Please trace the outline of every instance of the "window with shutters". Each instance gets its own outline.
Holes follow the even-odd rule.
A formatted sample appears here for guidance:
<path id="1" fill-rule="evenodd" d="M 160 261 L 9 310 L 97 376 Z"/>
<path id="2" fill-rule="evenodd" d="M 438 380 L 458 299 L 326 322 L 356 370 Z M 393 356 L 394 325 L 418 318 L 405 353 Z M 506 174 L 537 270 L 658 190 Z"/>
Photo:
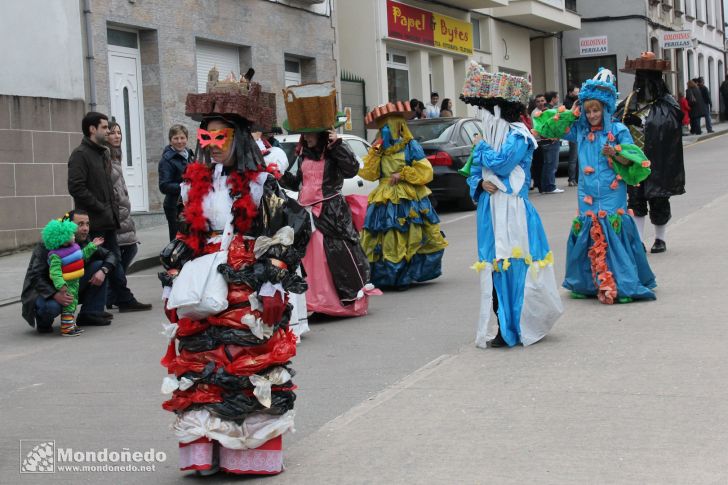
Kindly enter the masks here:
<path id="1" fill-rule="evenodd" d="M 197 81 L 198 93 L 205 93 L 208 74 L 211 68 L 214 67 L 218 70 L 220 79 L 225 79 L 232 71 L 237 76 L 241 74 L 240 55 L 240 48 L 237 46 L 213 42 L 197 39 L 196 44 Z"/>

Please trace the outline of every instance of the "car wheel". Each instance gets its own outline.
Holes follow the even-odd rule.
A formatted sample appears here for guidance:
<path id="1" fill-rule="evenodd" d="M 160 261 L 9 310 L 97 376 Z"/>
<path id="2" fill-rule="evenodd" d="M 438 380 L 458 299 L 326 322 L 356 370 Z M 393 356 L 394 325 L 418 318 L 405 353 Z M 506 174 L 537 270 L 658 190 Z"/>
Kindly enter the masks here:
<path id="1" fill-rule="evenodd" d="M 457 201 L 457 206 L 460 210 L 465 211 L 471 211 L 476 209 L 476 205 L 473 201 L 469 196 L 462 198 Z"/>

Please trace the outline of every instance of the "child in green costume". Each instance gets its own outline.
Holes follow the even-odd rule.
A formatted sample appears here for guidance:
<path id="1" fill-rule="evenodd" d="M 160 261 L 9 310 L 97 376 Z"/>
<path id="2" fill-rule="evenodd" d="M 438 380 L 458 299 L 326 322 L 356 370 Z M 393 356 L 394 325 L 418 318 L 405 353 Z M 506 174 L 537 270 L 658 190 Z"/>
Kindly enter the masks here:
<path id="1" fill-rule="evenodd" d="M 48 261 L 50 278 L 57 291 L 64 291 L 73 297 L 73 301 L 62 309 L 61 318 L 61 336 L 78 336 L 84 331 L 75 324 L 75 312 L 78 302 L 79 282 L 84 274 L 84 264 L 104 241 L 104 238 L 97 237 L 82 249 L 75 241 L 75 234 L 78 226 L 72 221 L 65 219 L 57 220 L 53 219 L 45 226 L 42 232 L 42 238 L 44 245 L 48 251 Z"/>

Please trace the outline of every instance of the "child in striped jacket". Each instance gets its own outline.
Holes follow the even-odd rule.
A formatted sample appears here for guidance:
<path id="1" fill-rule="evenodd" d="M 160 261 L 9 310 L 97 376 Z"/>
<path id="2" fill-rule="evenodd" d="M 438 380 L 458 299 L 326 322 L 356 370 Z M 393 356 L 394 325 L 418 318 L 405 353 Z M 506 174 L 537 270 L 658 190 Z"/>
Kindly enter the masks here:
<path id="1" fill-rule="evenodd" d="M 78 336 L 84 331 L 76 325 L 74 314 L 78 303 L 79 283 L 84 274 L 84 264 L 104 241 L 100 236 L 96 238 L 82 249 L 75 241 L 75 234 L 77 230 L 77 224 L 67 219 L 53 219 L 45 226 L 42 232 L 42 240 L 48 252 L 48 259 L 50 278 L 57 291 L 64 291 L 73 297 L 73 301 L 62 309 L 61 318 L 61 336 Z"/>

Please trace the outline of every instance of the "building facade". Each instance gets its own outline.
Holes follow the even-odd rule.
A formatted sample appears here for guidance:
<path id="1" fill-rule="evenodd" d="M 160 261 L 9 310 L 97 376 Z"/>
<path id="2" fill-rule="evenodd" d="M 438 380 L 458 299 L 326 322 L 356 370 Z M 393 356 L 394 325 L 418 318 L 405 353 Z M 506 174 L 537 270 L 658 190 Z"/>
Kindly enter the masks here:
<path id="1" fill-rule="evenodd" d="M 579 27 L 579 16 L 568 9 L 565 0 L 459 0 L 434 2 L 415 0 L 373 0 L 365 2 L 337 0 L 337 16 L 341 70 L 363 78 L 365 97 L 370 107 L 390 101 L 416 99 L 429 103 L 431 92 L 437 92 L 441 102 L 445 97 L 454 101 L 454 116 L 467 116 L 472 110 L 459 100 L 468 62 L 472 60 L 482 64 L 492 71 L 503 71 L 532 78 L 535 89 L 556 89 L 560 83 L 558 32 Z M 361 127 L 357 135 L 366 136 Z"/>
<path id="2" fill-rule="evenodd" d="M 124 172 L 134 213 L 161 213 L 162 197 L 158 189 L 157 166 L 170 126 L 178 122 L 190 127 L 190 146 L 194 146 L 195 128 L 184 113 L 186 93 L 204 91 L 208 71 L 215 65 L 222 75 L 244 73 L 251 67 L 257 71 L 254 78 L 265 91 L 280 93 L 285 86 L 302 82 L 338 79 L 333 0 L 220 0 L 209 2 L 190 0 L 53 0 L 11 0 L 0 5 L 0 39 L 7 45 L 24 46 L 13 53 L 6 48 L 2 54 L 3 65 L 13 67 L 1 73 L 0 77 L 0 137 L 30 139 L 22 157 L 0 143 L 0 165 L 3 174 L 14 168 L 17 186 L 5 185 L 0 193 L 0 251 L 11 250 L 37 240 L 38 232 L 50 216 L 71 208 L 64 172 L 69 150 L 58 150 L 48 168 L 34 167 L 30 175 L 26 166 L 13 163 L 44 160 L 33 152 L 35 138 L 44 137 L 60 142 L 65 137 L 64 147 L 75 147 L 80 140 L 80 122 L 85 110 L 103 111 L 122 125 Z M 27 124 L 19 124 L 19 111 L 31 113 L 48 111 L 47 122 L 36 124 L 54 135 L 18 134 Z M 60 127 L 51 109 L 61 101 L 72 106 L 74 122 Z M 277 112 L 279 123 L 285 118 L 284 104 L 279 96 Z M 40 212 L 48 203 L 56 210 Z M 57 203 L 44 202 L 50 197 L 59 197 Z M 27 216 L 10 215 L 19 211 Z"/>
<path id="3" fill-rule="evenodd" d="M 632 58 L 638 57 L 642 51 L 652 50 L 657 56 L 671 61 L 673 72 L 666 74 L 666 81 L 673 94 L 684 93 L 688 79 L 702 76 L 711 93 L 713 111 L 717 112 L 719 108 L 718 87 L 725 78 L 725 28 L 721 0 L 616 0 L 608 2 L 597 0 L 580 0 L 578 10 L 582 15 L 582 29 L 578 32 L 564 32 L 564 63 L 567 83 L 579 85 L 594 74 L 599 67 L 610 68 L 617 76 L 618 90 L 623 93 L 630 92 L 634 79 L 634 75 L 618 72 L 627 57 Z"/>

